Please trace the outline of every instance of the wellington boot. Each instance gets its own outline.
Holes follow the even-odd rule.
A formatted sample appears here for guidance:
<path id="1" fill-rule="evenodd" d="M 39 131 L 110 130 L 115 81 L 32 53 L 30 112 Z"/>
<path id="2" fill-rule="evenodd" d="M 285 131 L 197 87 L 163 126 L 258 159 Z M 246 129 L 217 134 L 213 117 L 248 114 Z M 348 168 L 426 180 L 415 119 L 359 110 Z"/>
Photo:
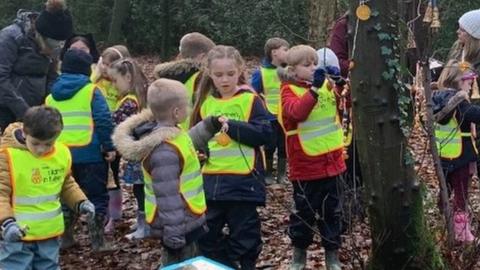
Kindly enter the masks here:
<path id="1" fill-rule="evenodd" d="M 306 249 L 302 249 L 294 247 L 293 256 L 292 261 L 290 265 L 289 270 L 301 270 L 305 269 L 306 263 L 307 252 Z"/>
<path id="2" fill-rule="evenodd" d="M 137 215 L 137 225 L 135 231 L 131 233 L 126 235 L 125 237 L 130 240 L 141 239 L 146 238 L 149 234 L 149 226 L 146 222 L 146 219 L 145 212 L 139 212 Z"/>
<path id="3" fill-rule="evenodd" d="M 325 256 L 326 270 L 341 270 L 341 264 L 338 258 L 338 251 L 336 250 L 325 251 Z"/>
<path id="4" fill-rule="evenodd" d="M 267 158 L 266 161 L 265 183 L 266 185 L 270 185 L 275 184 L 275 178 L 274 178 L 272 173 L 273 167 L 273 159 Z"/>
<path id="5" fill-rule="evenodd" d="M 93 251 L 104 252 L 112 251 L 116 248 L 110 243 L 106 241 L 104 233 L 104 216 L 102 215 L 96 215 L 93 221 L 89 221 L 88 223 L 88 227 L 90 235 L 91 243 Z"/>
<path id="6" fill-rule="evenodd" d="M 286 168 L 287 164 L 286 159 L 280 158 L 279 160 L 278 158 L 277 169 L 277 183 L 280 184 L 288 184 L 289 182 L 287 178 L 286 172 Z"/>
<path id="7" fill-rule="evenodd" d="M 74 229 L 76 221 L 78 217 L 78 216 L 71 211 L 68 211 L 68 213 L 64 213 L 64 223 L 65 229 L 60 241 L 61 242 L 60 247 L 60 249 L 68 249 L 76 245 L 77 244 L 74 238 Z"/>

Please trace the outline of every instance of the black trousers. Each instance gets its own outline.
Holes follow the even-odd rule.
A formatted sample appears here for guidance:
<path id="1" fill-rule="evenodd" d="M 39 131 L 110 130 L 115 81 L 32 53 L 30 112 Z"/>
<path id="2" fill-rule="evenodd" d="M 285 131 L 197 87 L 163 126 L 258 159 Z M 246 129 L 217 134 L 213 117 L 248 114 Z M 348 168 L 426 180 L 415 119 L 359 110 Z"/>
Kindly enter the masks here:
<path id="1" fill-rule="evenodd" d="M 261 223 L 256 209 L 257 204 L 249 202 L 229 202 L 207 201 L 207 224 L 210 230 L 199 241 L 200 250 L 204 256 L 235 268 L 244 270 L 251 269 L 255 269 L 255 264 L 262 247 L 261 232 Z M 229 233 L 225 236 L 224 229 L 227 224 Z"/>
<path id="2" fill-rule="evenodd" d="M 341 244 L 341 212 L 336 177 L 310 181 L 292 181 L 294 190 L 293 195 L 295 206 L 295 212 L 290 215 L 290 223 L 288 233 L 294 247 L 305 249 L 313 242 L 313 238 L 314 230 L 316 230 L 321 234 L 322 244 L 326 250 L 337 250 Z"/>

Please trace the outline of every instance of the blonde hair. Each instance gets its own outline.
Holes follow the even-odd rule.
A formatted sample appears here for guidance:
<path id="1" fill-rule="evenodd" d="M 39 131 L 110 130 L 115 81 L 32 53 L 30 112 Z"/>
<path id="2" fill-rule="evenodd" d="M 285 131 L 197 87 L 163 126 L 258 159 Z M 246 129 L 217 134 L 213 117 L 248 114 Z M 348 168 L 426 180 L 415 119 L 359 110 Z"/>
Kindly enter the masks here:
<path id="1" fill-rule="evenodd" d="M 120 59 L 125 58 L 131 57 L 127 47 L 123 45 L 116 45 L 107 48 L 103 51 L 101 55 L 98 63 L 96 66 L 93 79 L 92 81 L 95 83 L 102 79 L 102 74 L 100 69 L 103 62 L 107 62 L 112 63 Z"/>
<path id="2" fill-rule="evenodd" d="M 195 103 L 192 114 L 192 118 L 191 125 L 193 125 L 200 121 L 199 117 L 200 109 L 203 103 L 207 97 L 212 91 L 216 91 L 213 81 L 209 75 L 211 64 L 214 60 L 223 59 L 230 59 L 234 61 L 241 74 L 239 78 L 238 85 L 246 84 L 247 80 L 245 74 L 245 62 L 241 55 L 237 49 L 231 46 L 219 45 L 210 50 L 202 67 L 202 74 L 197 90 L 197 94 Z"/>
<path id="3" fill-rule="evenodd" d="M 167 120 L 169 110 L 174 107 L 180 103 L 183 99 L 187 100 L 187 90 L 183 84 L 178 81 L 162 78 L 163 79 L 158 79 L 151 84 L 148 89 L 147 100 L 148 106 L 151 110 L 154 116 L 158 120 Z"/>
<path id="4" fill-rule="evenodd" d="M 293 67 L 300 64 L 304 62 L 311 62 L 317 65 L 318 61 L 318 57 L 315 49 L 310 46 L 306 45 L 296 45 L 288 50 L 287 52 L 286 61 L 288 66 Z"/>
<path id="5" fill-rule="evenodd" d="M 471 70 L 471 66 L 467 62 L 466 66 L 461 66 L 458 60 L 453 59 L 448 61 L 439 77 L 438 83 L 439 89 L 452 89 L 459 90 L 460 86 L 460 83 L 462 75 Z M 461 63 L 466 63 L 465 61 Z"/>
<path id="6" fill-rule="evenodd" d="M 200 33 L 196 32 L 192 32 L 185 35 L 181 38 L 179 48 L 181 58 L 195 58 L 202 54 L 206 54 L 216 45 L 211 39 Z"/>
<path id="7" fill-rule="evenodd" d="M 134 60 L 130 58 L 122 58 L 124 59 L 119 59 L 111 64 L 110 69 L 109 67 L 109 72 L 114 71 L 118 73 L 122 76 L 128 75 L 129 73 L 132 79 L 132 83 L 130 91 L 131 94 L 135 94 L 139 101 L 140 108 L 145 108 L 146 106 L 148 82 L 147 78 L 142 71 L 142 70 Z"/>

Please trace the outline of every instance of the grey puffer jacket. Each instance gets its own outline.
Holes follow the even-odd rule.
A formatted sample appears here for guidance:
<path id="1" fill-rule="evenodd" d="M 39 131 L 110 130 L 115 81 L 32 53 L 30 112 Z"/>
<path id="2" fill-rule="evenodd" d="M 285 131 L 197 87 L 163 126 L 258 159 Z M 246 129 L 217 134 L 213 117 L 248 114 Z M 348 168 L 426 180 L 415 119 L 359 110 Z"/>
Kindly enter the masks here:
<path id="1" fill-rule="evenodd" d="M 32 27 L 33 21 L 38 15 L 38 13 L 20 10 L 14 23 L 0 30 L 0 111 L 8 110 L 19 120 L 28 108 L 32 106 L 43 104 L 47 93 L 48 86 L 53 82 L 57 75 L 54 61 L 50 58 L 40 53 L 40 49 L 35 40 L 34 31 Z"/>
<path id="2" fill-rule="evenodd" d="M 151 233 L 153 237 L 161 238 L 164 246 L 173 249 L 178 249 L 195 240 L 199 237 L 199 233 L 206 227 L 205 215 L 196 215 L 191 212 L 179 192 L 179 185 L 182 162 L 181 158 L 175 148 L 164 142 L 179 135 L 181 131 L 178 127 L 165 126 L 155 121 L 149 110 L 145 110 L 140 113 L 129 118 L 117 126 L 113 136 L 113 141 L 117 149 L 125 159 L 135 161 L 143 161 L 143 167 L 152 177 L 154 191 L 157 203 L 157 212 L 151 225 Z M 189 133 L 195 148 L 205 147 L 210 139 L 220 128 L 217 124 L 213 123 L 212 118 L 207 118 L 192 128 Z"/>

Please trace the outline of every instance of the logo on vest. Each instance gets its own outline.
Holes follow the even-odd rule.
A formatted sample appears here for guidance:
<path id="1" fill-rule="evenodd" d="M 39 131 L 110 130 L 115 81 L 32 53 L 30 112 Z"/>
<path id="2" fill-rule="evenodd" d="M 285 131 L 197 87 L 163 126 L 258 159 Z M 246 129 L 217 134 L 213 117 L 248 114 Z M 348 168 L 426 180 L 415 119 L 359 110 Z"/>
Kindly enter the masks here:
<path id="1" fill-rule="evenodd" d="M 63 168 L 52 168 L 48 166 L 44 166 L 44 167 L 32 169 L 31 179 L 32 183 L 36 184 L 40 184 L 55 183 L 63 180 L 65 169 Z"/>

